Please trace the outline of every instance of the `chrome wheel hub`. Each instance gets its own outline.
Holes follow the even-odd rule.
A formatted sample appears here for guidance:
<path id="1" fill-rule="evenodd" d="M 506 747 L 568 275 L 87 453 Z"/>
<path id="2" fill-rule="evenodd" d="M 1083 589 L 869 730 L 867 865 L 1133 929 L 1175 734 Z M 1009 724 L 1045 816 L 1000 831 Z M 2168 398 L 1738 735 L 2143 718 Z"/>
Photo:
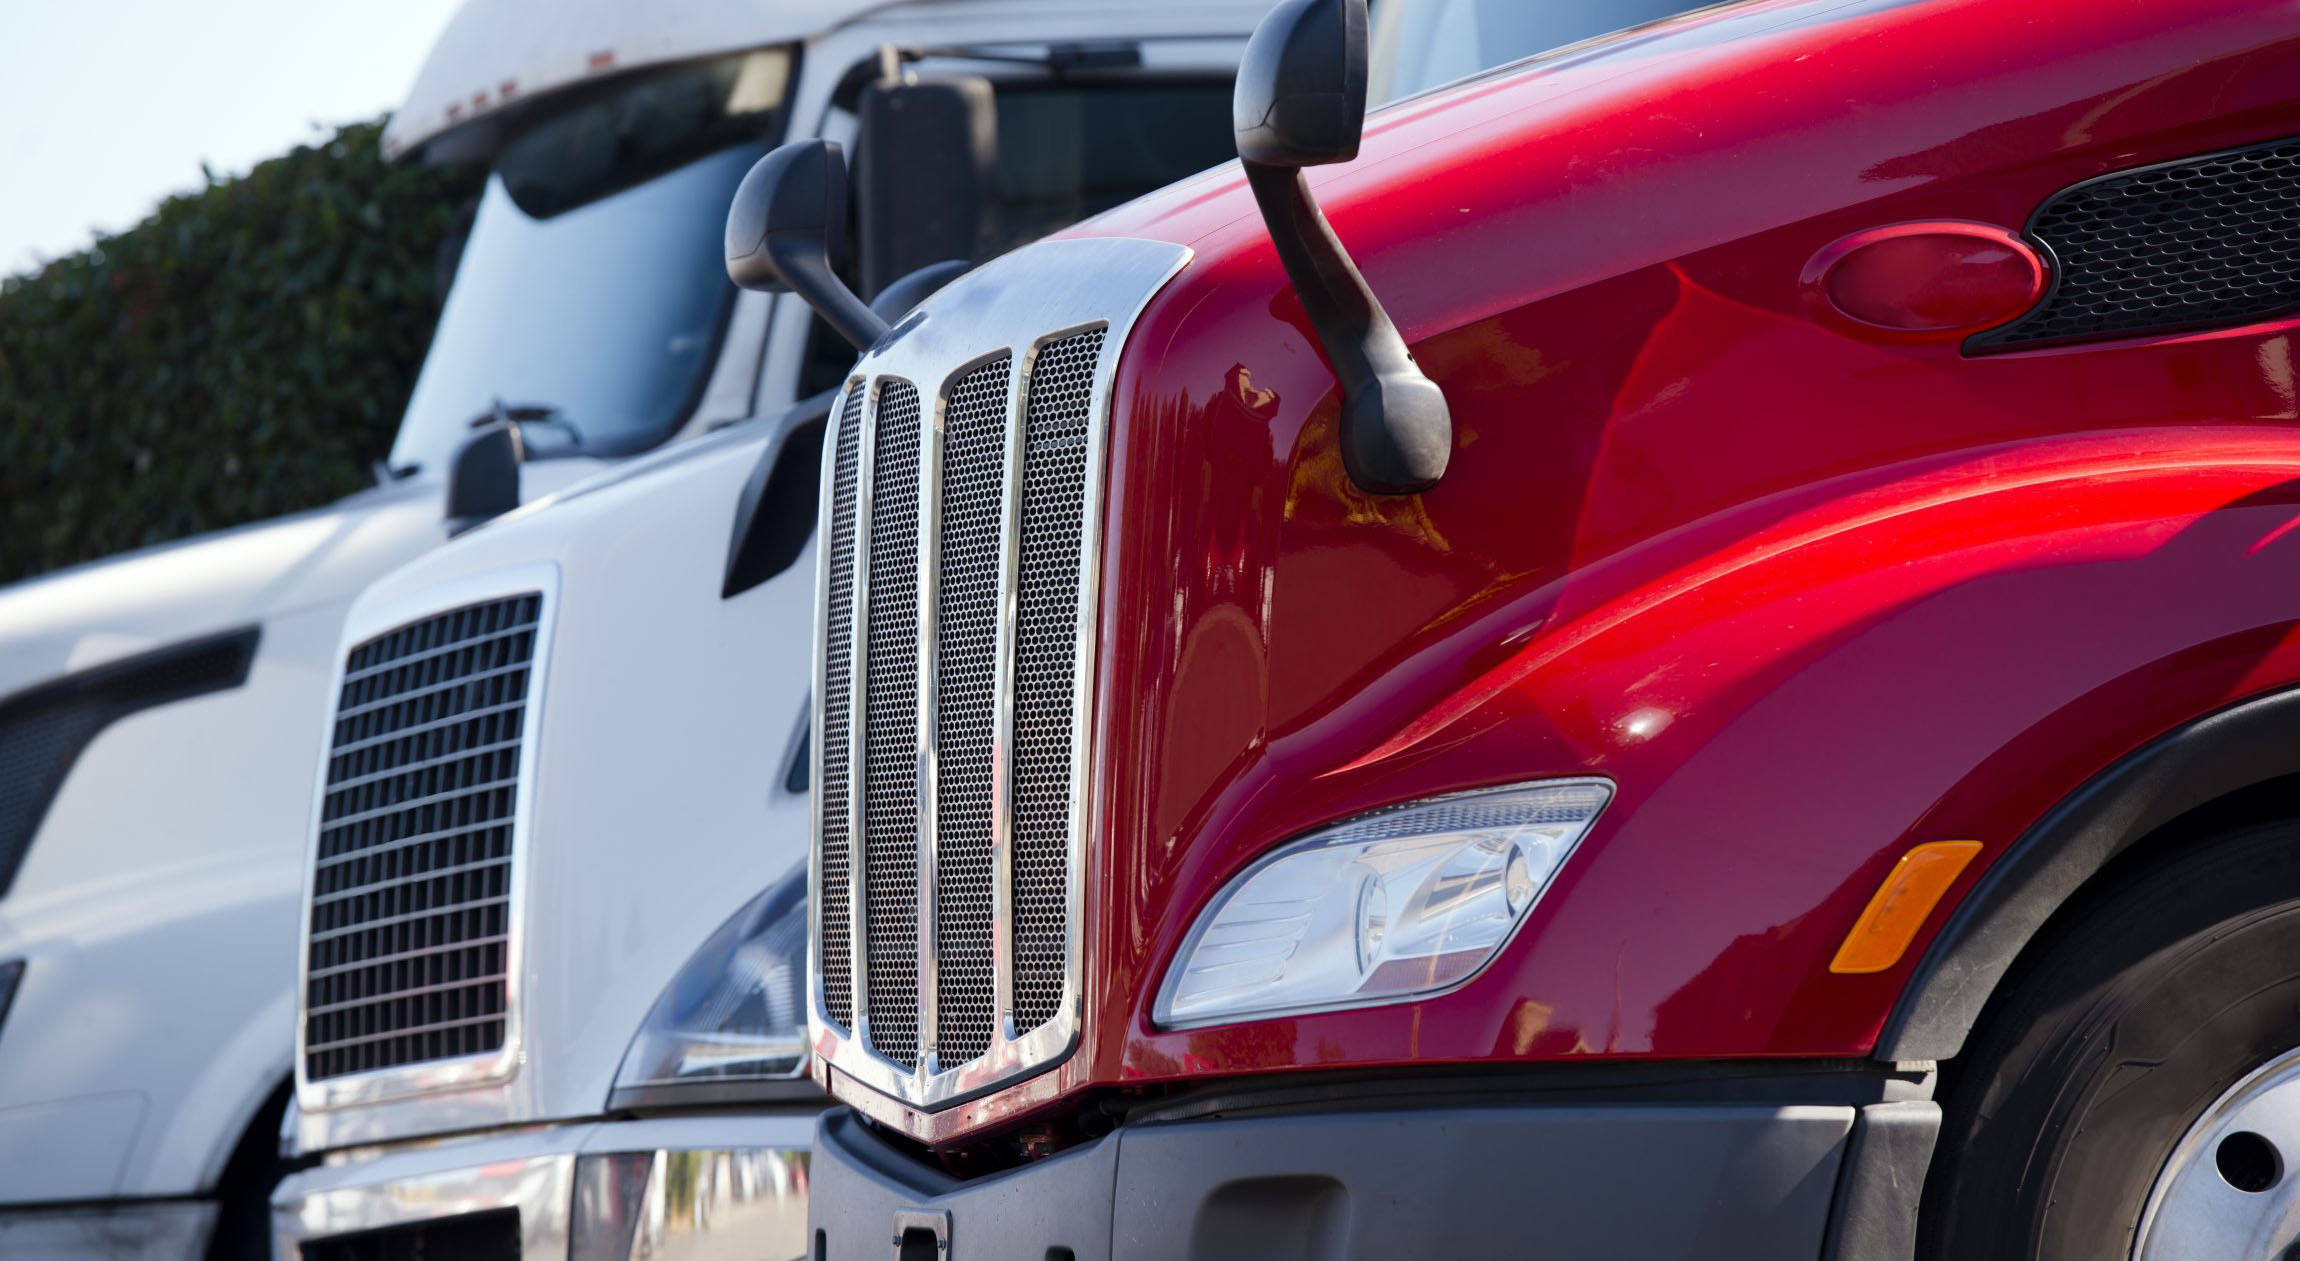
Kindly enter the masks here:
<path id="1" fill-rule="evenodd" d="M 2300 1049 L 2276 1058 L 2241 1081 L 2206 1110 L 2181 1139 L 2158 1178 L 2134 1241 L 2136 1261 L 2278 1261 L 2300 1242 Z"/>

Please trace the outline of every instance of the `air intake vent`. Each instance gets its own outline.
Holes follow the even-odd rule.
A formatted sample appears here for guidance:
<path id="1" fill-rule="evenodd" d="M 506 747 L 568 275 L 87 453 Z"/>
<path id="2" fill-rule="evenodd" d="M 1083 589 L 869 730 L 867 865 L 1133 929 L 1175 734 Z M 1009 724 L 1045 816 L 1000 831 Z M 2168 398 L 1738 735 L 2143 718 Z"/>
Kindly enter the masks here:
<path id="1" fill-rule="evenodd" d="M 521 753 L 543 596 L 530 592 L 451 610 L 396 629 L 353 648 L 346 661 L 321 803 L 310 902 L 303 1046 L 305 1078 L 310 1081 L 495 1052 L 505 1046 L 512 849 Z"/>
<path id="2" fill-rule="evenodd" d="M 1107 332 L 1096 328 L 1050 340 L 1033 353 L 1018 418 L 1012 353 L 994 356 L 952 377 L 931 409 L 910 380 L 885 374 L 851 391 L 835 436 L 825 578 L 820 939 L 824 1015 L 860 1035 L 879 1060 L 908 1072 L 953 1070 L 1060 1016 L 1071 959 L 1075 809 L 1091 470 L 1097 459 L 1092 394 Z"/>
<path id="3" fill-rule="evenodd" d="M 833 1089 L 866 1088 L 951 1120 L 966 1114 L 944 1109 L 1061 1062 L 1085 1037 L 1081 988 L 1091 740 L 1110 401 L 1121 345 L 1157 290 L 1188 263 L 1188 250 L 1167 243 L 1116 238 L 1046 242 L 986 265 L 922 304 L 917 320 L 863 354 L 830 434 L 821 504 L 816 725 L 810 1050 L 835 1072 Z"/>
<path id="4" fill-rule="evenodd" d="M 2053 289 L 2035 310 L 2012 324 L 1977 335 L 1967 344 L 1971 350 L 2002 350 L 2235 325 L 2300 313 L 2300 138 L 2101 177 L 2057 193 L 2035 213 L 2026 232 L 2053 258 Z"/>

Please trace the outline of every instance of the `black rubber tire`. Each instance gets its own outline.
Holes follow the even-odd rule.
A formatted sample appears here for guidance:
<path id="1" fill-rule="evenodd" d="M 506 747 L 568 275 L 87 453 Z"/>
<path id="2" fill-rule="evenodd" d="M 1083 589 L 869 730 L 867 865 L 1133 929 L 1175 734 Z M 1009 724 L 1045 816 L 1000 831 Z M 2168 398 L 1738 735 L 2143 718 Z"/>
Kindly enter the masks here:
<path id="1" fill-rule="evenodd" d="M 1944 1069 L 1944 1124 L 1921 1210 L 1919 1255 L 1943 1261 L 2104 1261 L 2128 1256 L 2152 1187 L 2176 1143 L 2205 1108 L 2258 1066 L 2300 1045 L 2300 826 L 2283 822 L 2179 844 L 2077 901 L 1996 999 L 1961 1056 Z"/>

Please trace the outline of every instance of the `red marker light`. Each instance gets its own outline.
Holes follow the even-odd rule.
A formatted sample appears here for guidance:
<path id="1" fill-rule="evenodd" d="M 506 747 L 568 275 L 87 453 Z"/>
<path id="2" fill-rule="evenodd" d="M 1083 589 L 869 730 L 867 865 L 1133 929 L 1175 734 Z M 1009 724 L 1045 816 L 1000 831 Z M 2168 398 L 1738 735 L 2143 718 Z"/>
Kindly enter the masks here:
<path id="1" fill-rule="evenodd" d="M 2036 250 L 2014 233 L 1994 225 L 1962 221 L 1923 221 L 1890 225 L 1854 233 L 1824 248 L 1808 263 L 1802 279 L 1809 299 L 1845 331 L 1872 338 L 1920 341 L 1952 340 L 2010 321 L 2030 309 L 2047 290 L 2047 268 Z"/>

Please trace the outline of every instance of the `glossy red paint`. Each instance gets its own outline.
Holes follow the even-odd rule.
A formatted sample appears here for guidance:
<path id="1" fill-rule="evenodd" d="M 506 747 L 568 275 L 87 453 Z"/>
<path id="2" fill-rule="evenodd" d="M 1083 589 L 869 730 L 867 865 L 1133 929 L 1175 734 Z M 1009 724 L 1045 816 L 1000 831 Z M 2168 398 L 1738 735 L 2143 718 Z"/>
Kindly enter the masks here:
<path id="1" fill-rule="evenodd" d="M 1901 340 L 1954 340 L 2009 322 L 2030 310 L 2047 291 L 2048 271 L 2038 251 L 2015 233 L 1994 225 L 1949 221 L 1920 221 L 1858 231 L 1823 248 L 1806 266 L 1802 280 L 1809 305 L 1817 317 L 1855 336 Z"/>
<path id="2" fill-rule="evenodd" d="M 1334 385 L 1235 171 L 1214 173 L 1076 230 L 1176 240 L 1197 254 L 1135 329 L 1121 363 L 1111 454 L 1090 869 L 1085 1042 L 1049 1076 L 945 1116 L 938 1138 L 1013 1119 L 1082 1089 L 1338 1064 L 1865 1054 L 1932 929 L 1891 972 L 1833 976 L 1827 962 L 1894 860 L 1916 841 L 1971 837 L 1987 845 L 1935 919 L 2050 805 L 2134 746 L 2230 699 L 2300 681 L 2300 399 L 2291 323 L 1968 359 L 1953 341 L 1879 341 L 1815 314 L 1805 268 L 1829 244 L 1886 224 L 1947 219 L 2014 229 L 2054 190 L 2108 171 L 2300 133 L 2300 13 L 2284 0 L 1756 2 L 1648 30 L 1387 111 L 1356 162 L 1313 177 L 1332 219 L 1455 409 L 1457 454 L 1445 483 L 1421 497 L 1373 499 L 1348 484 L 1334 444 Z M 1276 843 L 1340 816 L 1461 787 L 1593 772 L 1615 780 L 1618 797 L 1502 957 L 1463 989 L 1431 1001 L 1167 1033 L 1148 1010 L 1178 943 L 1217 888 Z"/>

